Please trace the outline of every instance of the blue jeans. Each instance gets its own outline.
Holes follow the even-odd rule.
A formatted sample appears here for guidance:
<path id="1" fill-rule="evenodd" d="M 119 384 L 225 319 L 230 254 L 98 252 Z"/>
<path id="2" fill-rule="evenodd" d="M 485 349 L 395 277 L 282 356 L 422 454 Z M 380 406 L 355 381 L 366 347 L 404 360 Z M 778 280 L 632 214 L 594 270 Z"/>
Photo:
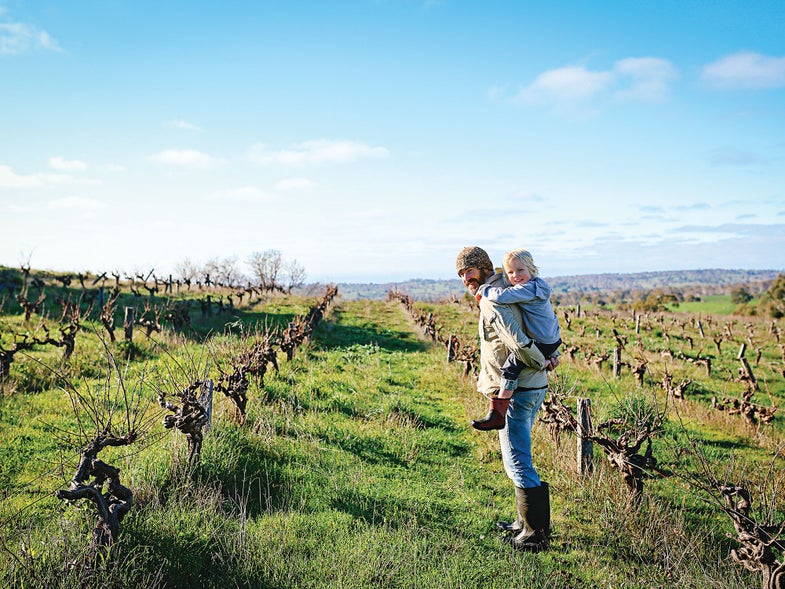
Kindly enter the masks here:
<path id="1" fill-rule="evenodd" d="M 499 437 L 504 467 L 507 475 L 518 488 L 528 488 L 537 487 L 541 484 L 539 476 L 533 465 L 531 449 L 531 432 L 537 413 L 547 393 L 547 387 L 531 391 L 520 391 L 513 394 L 506 416 L 506 425 L 499 433 Z"/>

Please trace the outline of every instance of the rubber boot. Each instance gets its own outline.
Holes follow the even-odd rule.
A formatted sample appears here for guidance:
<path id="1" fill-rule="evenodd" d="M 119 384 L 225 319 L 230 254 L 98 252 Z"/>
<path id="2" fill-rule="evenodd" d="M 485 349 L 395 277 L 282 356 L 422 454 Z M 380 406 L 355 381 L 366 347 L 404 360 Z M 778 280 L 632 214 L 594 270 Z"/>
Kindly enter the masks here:
<path id="1" fill-rule="evenodd" d="M 502 539 L 518 550 L 533 552 L 538 552 L 547 548 L 550 534 L 550 512 L 549 489 L 548 483 L 542 481 L 540 487 L 528 488 L 515 488 L 518 517 L 517 521 L 509 524 L 508 531 L 517 532 L 514 536 L 507 536 Z M 499 522 L 499 526 L 504 528 L 501 524 L 507 522 Z"/>
<path id="2" fill-rule="evenodd" d="M 516 534 L 522 530 L 523 526 L 522 522 L 518 519 L 512 522 L 504 521 L 499 521 L 496 523 L 497 527 L 506 532 Z"/>
<path id="3" fill-rule="evenodd" d="M 483 431 L 503 429 L 506 423 L 506 413 L 510 403 L 510 398 L 504 399 L 497 397 L 490 397 L 490 407 L 489 412 L 486 416 L 479 420 L 473 420 L 471 424 L 475 429 Z"/>

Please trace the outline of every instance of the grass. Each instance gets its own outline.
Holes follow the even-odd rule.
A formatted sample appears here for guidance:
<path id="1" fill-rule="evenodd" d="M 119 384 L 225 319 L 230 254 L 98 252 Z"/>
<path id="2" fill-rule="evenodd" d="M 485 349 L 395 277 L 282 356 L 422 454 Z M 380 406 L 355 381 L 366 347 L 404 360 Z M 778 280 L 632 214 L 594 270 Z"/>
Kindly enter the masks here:
<path id="1" fill-rule="evenodd" d="M 677 306 L 669 305 L 671 311 L 704 315 L 732 315 L 739 305 L 731 301 L 731 295 L 727 294 L 721 295 L 706 295 L 702 297 L 700 301 L 681 302 Z M 753 304 L 758 301 L 753 301 Z"/>
<path id="2" fill-rule="evenodd" d="M 53 496 L 70 478 L 79 449 L 75 417 L 57 377 L 34 360 L 39 357 L 58 367 L 58 355 L 40 349 L 15 362 L 0 405 L 0 479 L 3 491 L 0 512 L 0 583 L 12 587 L 134 586 L 155 587 L 510 587 L 758 587 L 761 580 L 729 561 L 731 521 L 679 477 L 648 479 L 639 512 L 627 513 L 624 483 L 596 449 L 596 471 L 586 479 L 575 474 L 575 439 L 565 434 L 557 446 L 540 423 L 534 430 L 535 463 L 551 487 L 553 538 L 551 551 L 520 555 L 499 542 L 495 521 L 514 517 L 513 490 L 502 469 L 496 436 L 471 430 L 467 421 L 485 411 L 485 403 L 458 367 L 446 364 L 445 351 L 426 342 L 398 302 L 339 300 L 290 363 L 279 354 L 280 372 L 268 371 L 263 384 L 251 383 L 246 424 L 234 423 L 229 400 L 216 396 L 213 426 L 206 437 L 199 466 L 187 466 L 184 436 L 155 424 L 136 446 L 107 449 L 100 458 L 121 468 L 123 483 L 134 491 L 135 506 L 123 521 L 121 539 L 105 560 L 85 561 L 94 514 L 90 508 L 62 504 Z M 159 389 L 175 390 L 230 359 L 233 349 L 258 328 L 284 324 L 307 309 L 312 300 L 282 297 L 234 311 L 229 332 L 215 319 L 180 338 L 170 333 L 113 347 L 125 387 L 151 399 Z M 739 383 L 703 376 L 693 365 L 651 357 L 651 369 L 643 391 L 665 401 L 656 386 L 665 369 L 696 381 L 702 392 L 678 405 L 683 430 L 673 411 L 664 438 L 655 442 L 663 466 L 674 470 L 668 450 L 688 432 L 702 441 L 708 457 L 721 466 L 732 452 L 764 466 L 782 437 L 782 417 L 757 433 L 737 417 L 709 409 L 710 394 L 739 394 Z M 564 339 L 582 349 L 575 361 L 565 361 L 558 373 L 573 396 L 591 396 L 598 420 L 612 413 L 637 386 L 629 372 L 617 379 L 588 365 L 583 354 L 612 346 L 611 324 L 629 334 L 631 350 L 635 346 L 632 323 L 600 313 L 573 319 Z M 72 364 L 59 370 L 80 391 L 101 391 L 106 384 L 106 356 L 97 332 L 81 332 Z M 443 329 L 467 339 L 476 337 L 476 317 L 462 305 L 417 304 L 436 314 Z M 782 403 L 785 393 L 772 342 L 758 368 L 773 402 Z M 663 332 L 680 330 L 668 315 L 661 324 L 651 317 L 640 336 L 647 350 L 664 348 Z M 716 376 L 736 368 L 733 345 L 715 357 Z M 20 317 L 8 314 L 3 320 L 18 327 Z M 152 420 L 161 416 L 154 403 L 147 411 Z M 709 331 L 722 331 L 720 322 L 706 326 Z"/>

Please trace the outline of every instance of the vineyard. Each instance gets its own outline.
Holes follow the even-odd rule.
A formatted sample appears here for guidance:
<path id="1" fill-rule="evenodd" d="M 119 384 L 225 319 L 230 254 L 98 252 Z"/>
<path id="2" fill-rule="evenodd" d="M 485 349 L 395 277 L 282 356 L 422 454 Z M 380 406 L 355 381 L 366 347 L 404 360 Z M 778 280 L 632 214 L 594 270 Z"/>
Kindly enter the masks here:
<path id="1" fill-rule="evenodd" d="M 561 364 L 550 376 L 550 394 L 533 432 L 535 465 L 551 487 L 553 539 L 547 553 L 521 554 L 500 543 L 495 522 L 514 515 L 513 488 L 504 475 L 496 436 L 471 430 L 469 420 L 485 411 L 485 400 L 473 390 L 477 363 L 477 307 L 468 297 L 426 303 L 392 290 L 386 300 L 345 300 L 334 284 L 302 296 L 267 287 L 231 288 L 207 282 L 189 284 L 115 275 L 64 277 L 22 269 L 4 274 L 0 291 L 0 582 L 7 587 L 631 587 L 785 587 L 785 459 L 785 344 L 780 323 L 767 317 L 708 314 L 695 304 L 686 312 L 645 312 L 594 305 L 556 305 L 565 344 Z"/>

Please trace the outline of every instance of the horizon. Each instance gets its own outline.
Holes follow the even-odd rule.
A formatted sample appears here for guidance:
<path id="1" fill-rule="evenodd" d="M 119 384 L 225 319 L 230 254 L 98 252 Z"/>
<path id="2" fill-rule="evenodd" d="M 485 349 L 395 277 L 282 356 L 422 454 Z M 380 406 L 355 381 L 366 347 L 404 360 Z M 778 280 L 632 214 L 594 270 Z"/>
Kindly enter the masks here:
<path id="1" fill-rule="evenodd" d="M 777 275 L 785 273 L 785 269 L 765 268 L 760 269 L 744 268 L 698 268 L 696 269 L 679 269 L 656 271 L 605 272 L 582 274 L 542 275 L 543 279 L 550 280 L 611 276 L 633 276 L 653 274 L 676 274 L 698 272 L 729 272 L 776 273 Z M 323 281 L 305 280 L 304 287 L 333 283 L 337 284 L 356 285 L 375 285 L 398 284 L 412 282 L 453 282 L 462 283 L 458 276 L 446 278 L 420 277 L 410 277 L 406 279 L 373 281 Z M 80 271 L 69 269 L 38 268 L 34 266 L 30 268 L 35 272 L 66 274 L 76 275 Z M 109 274 L 110 270 L 104 270 L 100 272 L 85 270 L 86 273 L 92 276 L 97 276 L 104 272 Z M 160 280 L 164 276 L 157 275 L 154 268 L 147 270 L 144 274 L 156 275 Z M 0 269 L 6 268 L 13 270 L 19 270 L 18 266 L 10 266 L 0 263 Z M 122 278 L 128 278 L 132 274 L 119 269 Z M 241 277 L 252 281 L 253 277 L 245 275 Z M 177 276 L 173 274 L 173 279 L 178 280 Z"/>
<path id="2" fill-rule="evenodd" d="M 241 266 L 253 252 L 275 249 L 306 268 L 306 282 L 380 283 L 453 278 L 455 254 L 465 245 L 482 245 L 498 265 L 505 251 L 526 246 L 545 277 L 733 268 L 756 270 L 785 269 L 785 86 L 785 3 L 769 0 L 730 0 L 720 5 L 669 0 L 646 6 L 615 0 L 597 6 L 579 2 L 531 5 L 491 0 L 481 5 L 453 0 L 423 0 L 215 4 L 131 2 L 60 4 L 0 0 L 0 103 L 4 141 L 0 145 L 0 264 L 11 267 L 21 264 L 63 272 L 157 269 L 169 275 L 179 262 L 236 258 Z"/>

